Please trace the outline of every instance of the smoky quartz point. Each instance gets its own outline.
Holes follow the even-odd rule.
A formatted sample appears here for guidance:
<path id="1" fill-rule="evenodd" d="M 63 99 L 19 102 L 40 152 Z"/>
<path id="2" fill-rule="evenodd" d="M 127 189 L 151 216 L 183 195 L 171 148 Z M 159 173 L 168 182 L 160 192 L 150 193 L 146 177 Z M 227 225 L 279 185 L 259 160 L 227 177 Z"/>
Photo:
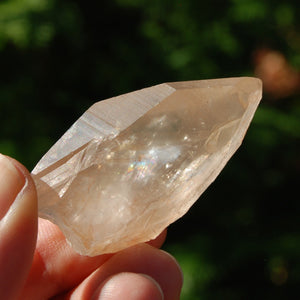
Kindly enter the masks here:
<path id="1" fill-rule="evenodd" d="M 135 244 L 147 241 L 156 237 L 163 229 L 186 213 L 203 192 L 217 176 L 241 143 L 261 98 L 262 86 L 260 79 L 245 77 L 168 83 L 154 86 L 96 103 L 85 112 L 39 162 L 32 172 L 37 188 L 39 203 L 39 215 L 58 225 L 74 249 L 81 254 L 91 256 L 118 251 Z"/>

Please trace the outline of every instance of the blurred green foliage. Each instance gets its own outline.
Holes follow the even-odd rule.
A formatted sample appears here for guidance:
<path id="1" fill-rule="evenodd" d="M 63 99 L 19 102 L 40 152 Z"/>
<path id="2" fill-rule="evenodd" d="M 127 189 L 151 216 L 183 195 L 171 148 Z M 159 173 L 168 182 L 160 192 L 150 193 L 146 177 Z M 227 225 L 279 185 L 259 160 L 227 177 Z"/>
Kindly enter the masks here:
<path id="1" fill-rule="evenodd" d="M 275 49 L 284 55 L 291 66 L 298 72 L 300 68 L 300 35 L 299 31 L 300 9 L 296 0 L 232 0 L 228 1 L 168 0 L 115 0 L 99 2 L 58 0 L 1 0 L 0 5 L 0 152 L 16 157 L 30 169 L 56 140 L 93 102 L 161 82 L 235 76 L 254 75 L 254 58 L 256 49 L 265 48 Z M 170 227 L 168 240 L 165 246 L 181 263 L 185 277 L 182 299 L 293 299 L 300 291 L 300 248 L 299 193 L 297 187 L 299 183 L 299 162 L 300 112 L 299 93 L 295 91 L 287 96 L 278 98 L 266 93 L 249 130 L 243 145 L 216 181 L 193 207 L 186 216 Z"/>

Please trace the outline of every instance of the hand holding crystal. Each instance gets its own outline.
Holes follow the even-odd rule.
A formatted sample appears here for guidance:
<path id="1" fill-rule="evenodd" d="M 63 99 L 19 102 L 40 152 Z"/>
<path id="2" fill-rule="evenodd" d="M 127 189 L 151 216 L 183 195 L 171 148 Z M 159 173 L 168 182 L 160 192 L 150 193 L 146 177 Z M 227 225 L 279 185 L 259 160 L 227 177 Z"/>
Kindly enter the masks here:
<path id="1" fill-rule="evenodd" d="M 41 159 L 32 172 L 37 189 L 39 201 L 39 216 L 51 221 L 59 227 L 74 250 L 83 255 L 93 256 L 120 251 L 131 246 L 154 239 L 169 225 L 184 215 L 204 191 L 215 179 L 240 145 L 262 96 L 262 83 L 258 78 L 238 77 L 232 78 L 166 83 L 146 88 L 98 102 L 92 105 L 49 150 Z"/>
<path id="2" fill-rule="evenodd" d="M 174 258 L 165 252 L 158 249 L 164 241 L 165 231 L 154 240 L 146 244 L 139 244 L 114 254 L 108 254 L 92 257 L 80 256 L 67 244 L 64 236 L 57 226 L 46 220 L 38 218 L 36 189 L 30 174 L 19 162 L 0 154 L 0 299 L 9 299 L 122 299 L 179 299 L 182 282 L 182 275 L 179 267 Z"/>
<path id="3" fill-rule="evenodd" d="M 0 155 L 0 299 L 14 299 L 20 294 L 22 299 L 166 299 L 179 299 L 182 280 L 180 269 L 175 260 L 166 253 L 157 249 L 163 243 L 165 232 L 160 234 L 167 226 L 185 214 L 192 205 L 213 181 L 240 145 L 262 96 L 262 85 L 259 79 L 242 77 L 222 79 L 171 83 L 158 85 L 96 103 L 83 114 L 51 149 L 42 158 L 30 175 L 24 167 L 12 159 Z M 37 219 L 37 193 L 39 200 L 39 216 L 46 219 Z"/>

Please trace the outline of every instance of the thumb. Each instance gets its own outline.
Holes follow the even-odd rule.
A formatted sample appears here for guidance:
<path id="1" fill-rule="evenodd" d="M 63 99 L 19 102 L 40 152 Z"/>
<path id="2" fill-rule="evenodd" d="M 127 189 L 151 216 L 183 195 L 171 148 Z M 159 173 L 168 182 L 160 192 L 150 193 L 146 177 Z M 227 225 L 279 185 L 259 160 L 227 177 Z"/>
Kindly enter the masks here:
<path id="1" fill-rule="evenodd" d="M 11 158 L 0 154 L 0 271 L 0 299 L 15 299 L 22 288 L 28 274 L 32 261 L 35 248 L 37 233 L 37 199 L 35 187 L 30 175 L 26 168 L 16 161 Z"/>

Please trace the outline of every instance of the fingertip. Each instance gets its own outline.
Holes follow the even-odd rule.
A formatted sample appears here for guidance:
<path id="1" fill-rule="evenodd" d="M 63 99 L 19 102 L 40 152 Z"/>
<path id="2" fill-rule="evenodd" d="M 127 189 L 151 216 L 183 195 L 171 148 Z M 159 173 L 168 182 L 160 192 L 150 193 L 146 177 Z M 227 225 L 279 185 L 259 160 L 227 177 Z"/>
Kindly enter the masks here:
<path id="1" fill-rule="evenodd" d="M 37 224 L 38 220 L 37 205 L 37 195 L 35 185 L 29 171 L 20 163 L 14 159 L 6 156 L 0 155 L 6 159 L 6 163 L 11 165 L 11 168 L 14 168 L 14 176 L 10 177 L 11 184 L 7 188 L 5 179 L 0 186 L 0 191 L 5 186 L 7 195 L 9 195 L 11 203 L 9 208 L 0 222 L 0 229 L 2 233 L 8 232 L 14 236 L 14 240 L 20 239 L 25 242 L 28 238 L 31 242 L 33 240 L 35 245 L 37 234 Z M 0 172 L 4 178 L 7 174 L 7 173 L 3 175 L 0 170 Z M 30 232 L 30 235 L 26 235 L 25 232 Z M 22 187 L 19 188 L 21 182 L 23 182 Z M 2 234 L 1 239 L 3 242 L 4 238 Z"/>
<path id="2" fill-rule="evenodd" d="M 1 154 L 0 155 L 0 212 L 0 220 L 5 216 L 13 202 L 14 202 L 16 197 L 21 190 L 24 185 L 26 180 L 24 176 L 15 166 L 9 158 Z"/>
<path id="3" fill-rule="evenodd" d="M 124 272 L 129 272 L 139 274 L 145 274 L 156 280 L 161 288 L 163 292 L 165 300 L 171 300 L 180 299 L 180 295 L 183 281 L 182 272 L 177 262 L 174 257 L 164 251 L 155 248 L 146 244 L 140 244 L 124 250 L 116 254 L 96 271 L 90 279 L 87 286 L 93 289 L 108 278 L 116 274 Z"/>
<path id="4" fill-rule="evenodd" d="M 167 229 L 164 229 L 156 238 L 147 242 L 147 244 L 148 244 L 156 248 L 160 248 L 164 243 L 167 235 Z"/>

